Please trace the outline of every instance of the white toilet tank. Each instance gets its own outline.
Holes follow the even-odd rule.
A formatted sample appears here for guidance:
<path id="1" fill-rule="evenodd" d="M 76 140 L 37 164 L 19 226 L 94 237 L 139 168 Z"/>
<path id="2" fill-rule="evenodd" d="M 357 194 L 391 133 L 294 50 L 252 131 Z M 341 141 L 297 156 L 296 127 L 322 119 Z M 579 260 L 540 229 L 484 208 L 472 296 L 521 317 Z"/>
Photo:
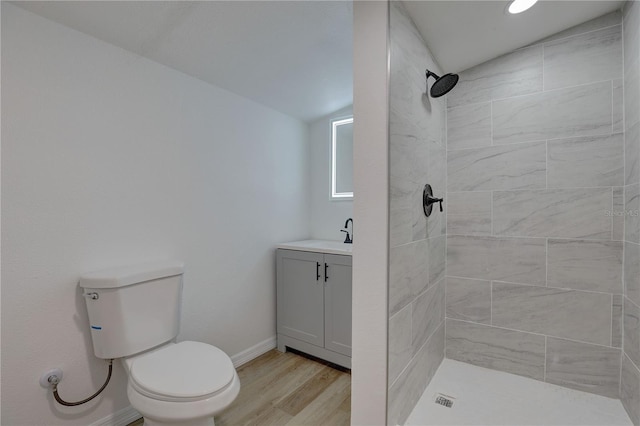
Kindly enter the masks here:
<path id="1" fill-rule="evenodd" d="M 125 357 L 138 353 L 172 340 L 177 336 L 179 327 L 183 266 L 182 262 L 170 261 L 161 263 L 143 264 L 101 271 L 84 275 L 80 278 L 79 285 L 84 289 L 95 355 L 99 358 L 107 359 Z"/>

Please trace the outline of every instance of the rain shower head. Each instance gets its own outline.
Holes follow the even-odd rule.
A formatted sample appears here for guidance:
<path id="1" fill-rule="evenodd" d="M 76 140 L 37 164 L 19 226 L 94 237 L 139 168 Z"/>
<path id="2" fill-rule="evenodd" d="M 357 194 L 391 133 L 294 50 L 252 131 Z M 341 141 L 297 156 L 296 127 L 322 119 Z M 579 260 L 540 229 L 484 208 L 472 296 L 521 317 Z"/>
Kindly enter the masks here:
<path id="1" fill-rule="evenodd" d="M 446 94 L 457 84 L 459 77 L 457 74 L 453 74 L 449 73 L 444 75 L 440 77 L 427 69 L 426 72 L 426 77 L 427 81 L 430 76 L 435 77 L 436 81 L 433 84 L 430 91 L 431 97 L 435 98 L 440 97 Z"/>

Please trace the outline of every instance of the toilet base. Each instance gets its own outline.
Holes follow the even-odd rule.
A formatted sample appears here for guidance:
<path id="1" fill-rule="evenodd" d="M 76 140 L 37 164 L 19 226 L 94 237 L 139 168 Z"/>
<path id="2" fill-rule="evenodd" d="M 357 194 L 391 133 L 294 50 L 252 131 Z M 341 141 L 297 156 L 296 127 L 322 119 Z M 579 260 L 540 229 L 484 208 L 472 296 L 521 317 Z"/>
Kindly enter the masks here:
<path id="1" fill-rule="evenodd" d="M 161 422 L 153 420 L 146 418 L 144 420 L 143 426 L 204 426 L 213 426 L 215 425 L 213 417 L 208 417 L 187 421 L 181 421 L 177 423 L 173 422 L 168 423 L 166 422 Z"/>

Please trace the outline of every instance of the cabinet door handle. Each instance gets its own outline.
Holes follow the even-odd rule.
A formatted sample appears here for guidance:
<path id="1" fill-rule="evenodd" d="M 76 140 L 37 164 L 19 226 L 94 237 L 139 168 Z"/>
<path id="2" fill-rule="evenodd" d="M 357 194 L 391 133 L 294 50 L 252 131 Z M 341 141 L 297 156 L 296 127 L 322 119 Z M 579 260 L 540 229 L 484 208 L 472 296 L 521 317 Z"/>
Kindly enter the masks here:
<path id="1" fill-rule="evenodd" d="M 328 264 L 326 263 L 325 262 L 324 273 L 324 281 L 327 282 L 328 278 L 328 274 L 327 272 L 328 268 Z"/>
<path id="2" fill-rule="evenodd" d="M 320 277 L 320 271 L 319 273 L 320 264 L 319 262 L 315 262 L 317 263 L 316 272 L 316 280 L 318 281 Z"/>

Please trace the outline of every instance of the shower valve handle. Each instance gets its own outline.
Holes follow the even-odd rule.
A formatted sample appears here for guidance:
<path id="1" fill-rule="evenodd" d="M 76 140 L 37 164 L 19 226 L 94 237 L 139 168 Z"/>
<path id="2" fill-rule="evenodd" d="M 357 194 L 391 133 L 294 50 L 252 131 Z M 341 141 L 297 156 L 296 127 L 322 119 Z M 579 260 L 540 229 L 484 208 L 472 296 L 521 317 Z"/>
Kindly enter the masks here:
<path id="1" fill-rule="evenodd" d="M 440 212 L 443 212 L 443 205 L 442 207 L 443 198 L 437 198 L 433 196 L 433 191 L 431 185 L 425 184 L 423 191 L 423 208 L 426 218 L 430 216 L 432 212 L 432 205 L 439 202 Z"/>
<path id="2" fill-rule="evenodd" d="M 442 201 L 443 203 L 443 198 L 436 198 L 429 195 L 427 195 L 427 206 L 428 206 L 435 203 L 439 203 L 440 212 L 443 212 Z"/>

